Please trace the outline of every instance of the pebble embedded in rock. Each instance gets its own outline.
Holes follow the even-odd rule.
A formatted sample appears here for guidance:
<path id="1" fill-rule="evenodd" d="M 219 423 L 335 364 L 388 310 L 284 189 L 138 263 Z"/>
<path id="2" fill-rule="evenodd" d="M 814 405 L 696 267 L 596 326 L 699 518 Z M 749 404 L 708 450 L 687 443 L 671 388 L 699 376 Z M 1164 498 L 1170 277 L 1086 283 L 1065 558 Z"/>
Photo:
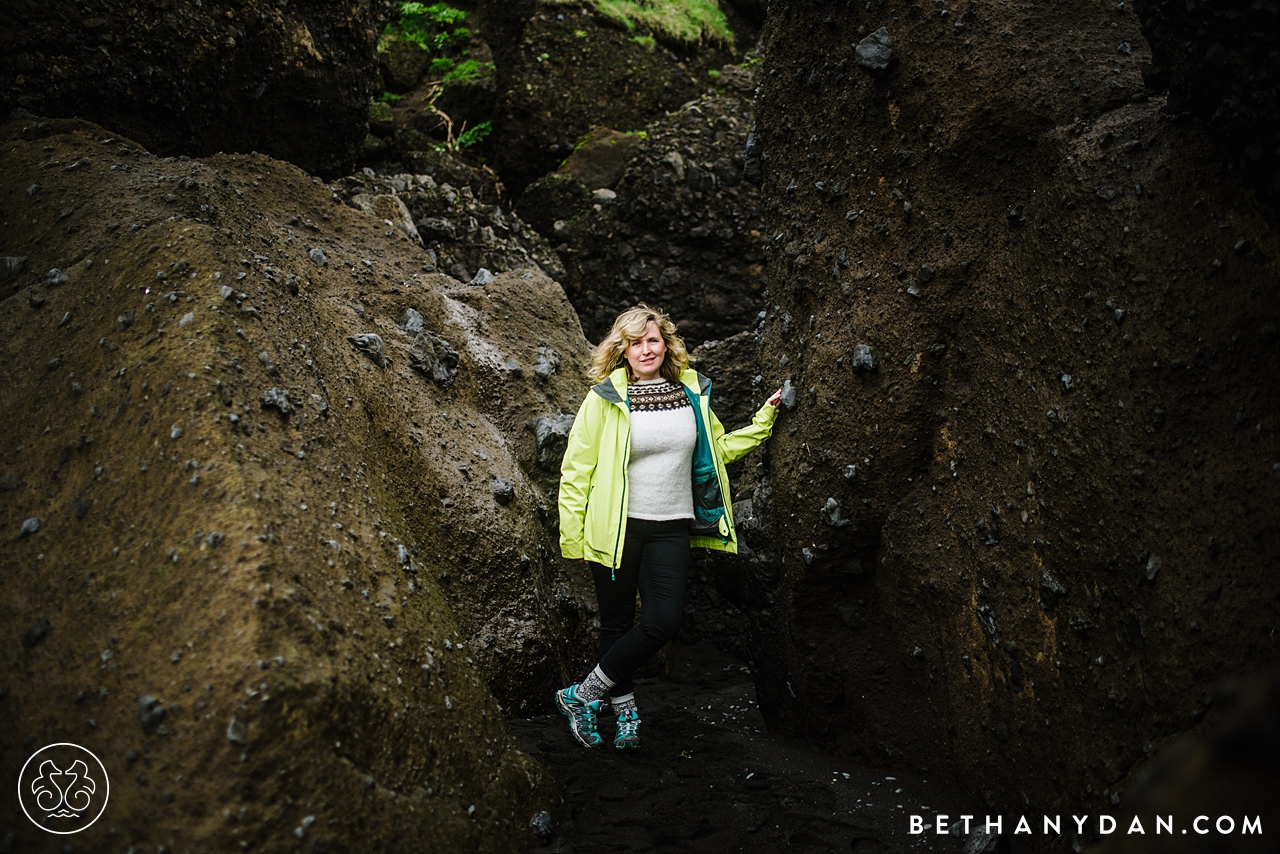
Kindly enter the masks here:
<path id="1" fill-rule="evenodd" d="M 150 734 L 155 732 L 163 720 L 166 714 L 166 708 L 153 695 L 144 695 L 139 699 L 141 721 L 144 731 Z"/>
<path id="2" fill-rule="evenodd" d="M 246 730 L 244 724 L 235 717 L 232 717 L 226 730 L 226 737 L 231 743 L 243 746 L 246 744 Z"/>
<path id="3" fill-rule="evenodd" d="M 1154 581 L 1162 567 L 1162 561 L 1160 557 L 1156 555 L 1151 555 L 1147 561 L 1145 570 L 1148 581 Z"/>
<path id="4" fill-rule="evenodd" d="M 361 352 L 368 356 L 372 361 L 380 367 L 387 367 L 391 361 L 385 350 L 383 339 L 376 333 L 361 333 L 353 336 L 349 336 L 348 340 Z"/>
<path id="5" fill-rule="evenodd" d="M 258 355 L 258 360 L 263 367 L 266 373 L 270 376 L 277 376 L 279 372 L 278 368 L 267 351 L 261 351 Z"/>
<path id="6" fill-rule="evenodd" d="M 513 500 L 515 496 L 514 487 L 510 481 L 501 477 L 496 477 L 490 483 L 490 488 L 496 502 L 501 505 L 505 506 L 510 504 Z"/>
<path id="7" fill-rule="evenodd" d="M 459 357 L 457 353 L 448 342 L 428 330 L 424 330 L 416 337 L 409 356 L 410 366 L 438 384 L 446 385 L 451 382 L 457 372 Z"/>
<path id="8" fill-rule="evenodd" d="M 52 631 L 52 626 L 46 618 L 41 617 L 27 629 L 22 638 L 22 643 L 24 650 L 29 650 L 43 641 Z"/>
<path id="9" fill-rule="evenodd" d="M 542 415 L 527 420 L 524 425 L 533 430 L 537 449 L 537 463 L 545 470 L 554 470 L 558 469 L 567 445 L 567 437 L 576 416 L 567 413 L 557 416 Z"/>
<path id="10" fill-rule="evenodd" d="M 530 827 L 532 831 L 542 845 L 546 845 L 551 841 L 553 828 L 551 815 L 546 811 L 540 811 L 533 816 L 530 822 Z"/>
<path id="11" fill-rule="evenodd" d="M 549 379 L 551 375 L 555 373 L 560 363 L 560 356 L 558 352 L 544 345 L 538 347 L 535 353 L 535 359 L 532 369 L 535 375 L 543 380 Z"/>
<path id="12" fill-rule="evenodd" d="M 871 71 L 882 71 L 888 68 L 892 57 L 892 41 L 885 27 L 881 27 L 859 42 L 855 50 L 855 59 L 860 66 Z"/>
<path id="13" fill-rule="evenodd" d="M 509 372 L 512 376 L 519 377 L 523 377 L 523 370 L 518 360 L 513 356 L 507 358 L 503 365 L 503 369 Z"/>
<path id="14" fill-rule="evenodd" d="M 4 282 L 16 277 L 22 272 L 25 267 L 27 258 L 15 256 L 4 256 L 0 258 L 0 282 Z"/>
<path id="15" fill-rule="evenodd" d="M 1050 574 L 1047 571 L 1042 573 L 1039 587 L 1040 589 L 1042 603 L 1047 607 L 1051 606 L 1056 602 L 1059 597 L 1065 595 L 1066 589 Z"/>
<path id="16" fill-rule="evenodd" d="M 593 201 L 600 203 L 609 203 L 617 200 L 617 193 L 611 189 L 601 188 L 594 191 L 593 196 Z"/>
<path id="17" fill-rule="evenodd" d="M 38 517 L 31 517 L 23 521 L 19 536 L 24 537 L 32 535 L 38 532 L 40 528 L 40 521 Z"/>
<path id="18" fill-rule="evenodd" d="M 323 267 L 327 265 L 327 256 L 322 248 L 317 247 L 310 250 L 308 254 L 309 259 L 315 264 L 320 267 Z"/>
<path id="19" fill-rule="evenodd" d="M 844 527 L 851 524 L 851 520 L 846 517 L 838 501 L 833 497 L 829 497 L 826 501 L 822 509 L 821 514 L 822 521 L 826 524 L 833 527 Z"/>
<path id="20" fill-rule="evenodd" d="M 470 286 L 485 286 L 493 282 L 495 278 L 493 274 L 488 269 L 481 267 L 473 278 L 467 284 Z"/>
<path id="21" fill-rule="evenodd" d="M 989 522 L 984 518 L 978 520 L 976 527 L 979 534 L 984 545 L 993 546 L 999 543 L 999 537 L 998 530 L 995 524 Z"/>
<path id="22" fill-rule="evenodd" d="M 290 400 L 288 391 L 276 387 L 272 387 L 262 393 L 260 400 L 264 408 L 269 407 L 274 407 L 282 414 L 288 414 L 293 411 L 293 405 Z"/>
<path id="23" fill-rule="evenodd" d="M 979 606 L 976 611 L 978 621 L 981 627 L 992 643 L 998 645 L 1000 642 L 1000 637 L 997 629 L 995 612 L 991 606 L 985 604 Z"/>
<path id="24" fill-rule="evenodd" d="M 792 384 L 789 378 L 783 382 L 780 403 L 789 410 L 795 409 L 796 404 L 796 388 Z"/>
<path id="25" fill-rule="evenodd" d="M 420 333 L 424 327 L 424 320 L 421 314 L 413 308 L 407 308 L 400 321 L 396 324 L 398 328 L 407 333 L 413 335 Z"/>
<path id="26" fill-rule="evenodd" d="M 45 283 L 49 286 L 60 286 L 68 283 L 70 279 L 68 274 L 57 268 L 53 268 L 48 272 Z"/>
<path id="27" fill-rule="evenodd" d="M 860 373 L 876 371 L 877 365 L 872 348 L 866 344 L 857 344 L 854 348 L 851 364 L 854 371 Z"/>
<path id="28" fill-rule="evenodd" d="M 1071 391 L 1074 387 L 1073 380 L 1071 375 L 1063 373 L 1060 378 L 1065 391 Z"/>

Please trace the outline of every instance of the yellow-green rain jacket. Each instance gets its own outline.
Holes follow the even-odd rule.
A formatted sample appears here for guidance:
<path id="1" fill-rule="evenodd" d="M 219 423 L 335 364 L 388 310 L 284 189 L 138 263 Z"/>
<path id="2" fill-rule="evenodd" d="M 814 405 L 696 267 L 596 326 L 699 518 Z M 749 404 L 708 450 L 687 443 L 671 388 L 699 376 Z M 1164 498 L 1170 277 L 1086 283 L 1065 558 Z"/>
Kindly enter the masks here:
<path id="1" fill-rule="evenodd" d="M 591 389 L 580 407 L 570 433 L 562 464 L 559 497 L 560 545 L 564 558 L 590 560 L 616 569 L 620 564 L 628 506 L 627 472 L 630 450 L 630 413 L 627 391 L 627 373 L 624 365 Z M 738 552 L 725 464 L 741 458 L 769 437 L 779 410 L 766 403 L 754 416 L 751 425 L 728 434 L 709 406 L 711 380 L 691 369 L 686 369 L 680 378 L 696 414 L 697 435 L 691 474 L 695 519 L 691 526 L 691 546 Z"/>

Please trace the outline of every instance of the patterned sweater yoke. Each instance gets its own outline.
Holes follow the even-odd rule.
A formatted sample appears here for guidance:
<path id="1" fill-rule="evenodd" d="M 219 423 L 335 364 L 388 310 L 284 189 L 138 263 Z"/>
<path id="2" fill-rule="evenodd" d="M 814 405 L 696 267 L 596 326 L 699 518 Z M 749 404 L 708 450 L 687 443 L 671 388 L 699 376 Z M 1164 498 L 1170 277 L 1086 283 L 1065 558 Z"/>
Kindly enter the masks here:
<path id="1" fill-rule="evenodd" d="M 628 517 L 660 521 L 693 518 L 691 468 L 696 436 L 695 414 L 683 387 L 663 379 L 632 383 L 627 387 L 631 414 L 631 454 L 628 470 L 629 490 Z"/>

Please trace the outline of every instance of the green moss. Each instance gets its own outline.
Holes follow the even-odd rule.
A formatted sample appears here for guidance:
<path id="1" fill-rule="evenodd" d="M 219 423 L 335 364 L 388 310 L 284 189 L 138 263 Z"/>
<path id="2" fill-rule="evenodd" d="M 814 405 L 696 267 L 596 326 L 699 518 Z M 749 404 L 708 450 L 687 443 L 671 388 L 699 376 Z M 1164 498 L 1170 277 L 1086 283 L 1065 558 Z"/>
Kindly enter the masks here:
<path id="1" fill-rule="evenodd" d="M 468 59 L 458 64 L 445 75 L 443 79 L 444 83 L 457 82 L 472 82 L 493 74 L 495 70 L 494 64 Z"/>
<path id="2" fill-rule="evenodd" d="M 630 41 L 650 51 L 654 50 L 656 46 L 656 41 L 653 36 L 645 34 L 633 36 Z"/>
<path id="3" fill-rule="evenodd" d="M 716 0 L 603 0 L 540 0 L 547 5 L 585 5 L 631 30 L 638 26 L 680 42 L 695 43 L 707 41 L 723 43 L 732 43 L 734 36 Z"/>

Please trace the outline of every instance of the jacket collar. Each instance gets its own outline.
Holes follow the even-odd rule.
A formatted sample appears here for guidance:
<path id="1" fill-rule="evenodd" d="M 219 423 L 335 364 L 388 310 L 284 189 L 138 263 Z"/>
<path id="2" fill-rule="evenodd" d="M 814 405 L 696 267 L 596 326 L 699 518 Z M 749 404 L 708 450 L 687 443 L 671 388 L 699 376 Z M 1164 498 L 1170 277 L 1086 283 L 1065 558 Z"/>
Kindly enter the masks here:
<path id="1" fill-rule="evenodd" d="M 592 391 L 605 400 L 622 407 L 626 408 L 628 378 L 625 366 L 617 368 L 609 377 L 593 386 Z M 682 374 L 680 379 L 682 384 L 700 395 L 707 395 L 712 383 L 710 379 L 695 370 L 687 368 Z"/>

